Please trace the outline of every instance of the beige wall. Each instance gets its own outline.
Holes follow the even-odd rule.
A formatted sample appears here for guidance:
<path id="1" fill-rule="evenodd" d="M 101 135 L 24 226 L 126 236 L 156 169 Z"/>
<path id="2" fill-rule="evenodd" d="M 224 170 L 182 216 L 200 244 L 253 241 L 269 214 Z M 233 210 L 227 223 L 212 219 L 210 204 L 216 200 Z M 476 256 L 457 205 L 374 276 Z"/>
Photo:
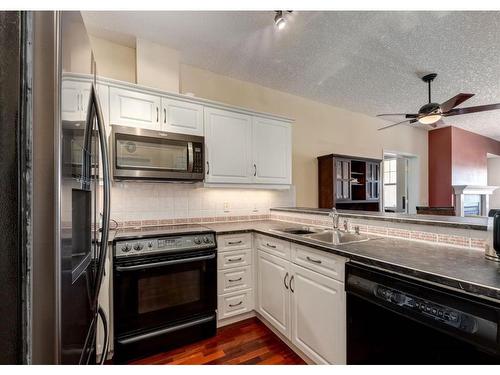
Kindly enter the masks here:
<path id="1" fill-rule="evenodd" d="M 178 51 L 171 49 L 159 44 L 142 39 L 137 39 L 136 44 L 136 60 L 137 82 L 138 84 L 177 93 L 179 92 L 179 55 Z"/>
<path id="2" fill-rule="evenodd" d="M 384 149 L 418 155 L 420 162 L 420 200 L 417 204 L 428 205 L 427 164 L 427 131 L 401 126 L 385 131 L 378 132 L 377 128 L 385 124 L 377 118 L 353 112 L 268 88 L 255 84 L 234 79 L 190 66 L 180 64 L 180 93 L 192 92 L 198 97 L 219 101 L 252 109 L 281 115 L 295 119 L 293 130 L 293 182 L 296 186 L 297 205 L 317 207 L 317 156 L 329 153 L 337 153 L 369 157 L 382 158 Z M 114 47 L 106 41 L 107 54 L 98 54 L 99 46 L 95 54 L 99 71 L 104 76 L 109 76 L 106 72 L 111 72 L 117 64 L 126 64 L 115 57 L 114 49 L 118 50 L 120 46 Z M 135 83 L 124 72 L 136 71 L 135 61 L 128 61 L 126 67 L 121 65 L 119 70 L 122 77 L 112 77 Z M 99 42 L 98 38 L 92 38 L 94 49 Z"/>
<path id="3" fill-rule="evenodd" d="M 487 184 L 490 186 L 500 186 L 500 157 L 491 157 L 487 159 Z M 496 189 L 490 197 L 490 208 L 500 208 L 500 189 Z"/>
<path id="4" fill-rule="evenodd" d="M 317 156 L 330 153 L 336 153 L 369 157 L 382 158 L 384 150 L 404 152 L 418 155 L 420 160 L 420 204 L 427 205 L 427 131 L 402 126 L 386 131 L 376 131 L 384 123 L 376 118 L 334 107 L 251 83 L 237 80 L 190 66 L 181 65 L 181 93 L 191 92 L 200 97 L 294 118 L 293 135 L 293 182 L 296 187 L 296 201 L 299 206 L 317 206 Z"/>
<path id="5" fill-rule="evenodd" d="M 98 68 L 98 75 L 110 78 L 128 82 L 136 83 L 136 50 L 133 48 L 114 43 L 107 40 L 90 35 L 90 40 Z"/>

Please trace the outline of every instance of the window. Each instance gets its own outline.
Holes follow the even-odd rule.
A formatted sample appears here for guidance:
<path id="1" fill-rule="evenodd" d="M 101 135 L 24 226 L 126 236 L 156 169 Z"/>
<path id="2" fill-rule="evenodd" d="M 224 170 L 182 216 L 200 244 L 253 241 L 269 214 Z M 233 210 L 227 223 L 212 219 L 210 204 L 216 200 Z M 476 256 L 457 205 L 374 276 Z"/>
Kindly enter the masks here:
<path id="1" fill-rule="evenodd" d="M 394 208 L 398 205 L 396 204 L 397 198 L 397 159 L 387 159 L 383 161 L 384 173 L 383 177 L 384 189 L 384 207 L 390 208 Z"/>

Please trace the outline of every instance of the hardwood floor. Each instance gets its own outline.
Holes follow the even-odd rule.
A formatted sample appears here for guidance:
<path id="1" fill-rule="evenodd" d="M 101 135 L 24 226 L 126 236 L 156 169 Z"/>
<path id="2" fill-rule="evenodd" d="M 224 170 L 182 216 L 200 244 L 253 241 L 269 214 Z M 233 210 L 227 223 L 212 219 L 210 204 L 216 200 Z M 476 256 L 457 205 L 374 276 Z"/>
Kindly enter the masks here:
<path id="1" fill-rule="evenodd" d="M 257 318 L 253 318 L 218 329 L 217 336 L 193 344 L 135 361 L 129 364 L 183 364 L 187 365 L 204 364 L 232 365 L 237 364 L 256 364 L 269 365 L 274 364 L 293 365 L 306 364 L 303 360 L 297 355 Z"/>

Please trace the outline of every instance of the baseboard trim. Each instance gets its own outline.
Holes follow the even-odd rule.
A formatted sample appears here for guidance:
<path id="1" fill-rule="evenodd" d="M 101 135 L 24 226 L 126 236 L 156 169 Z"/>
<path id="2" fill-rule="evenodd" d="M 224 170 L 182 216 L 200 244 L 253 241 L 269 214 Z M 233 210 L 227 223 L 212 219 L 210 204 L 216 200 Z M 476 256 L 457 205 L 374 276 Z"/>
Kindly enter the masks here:
<path id="1" fill-rule="evenodd" d="M 257 316 L 255 310 L 251 310 L 253 311 L 248 312 L 238 315 L 220 320 L 217 321 L 217 328 L 223 327 L 241 321 Z"/>

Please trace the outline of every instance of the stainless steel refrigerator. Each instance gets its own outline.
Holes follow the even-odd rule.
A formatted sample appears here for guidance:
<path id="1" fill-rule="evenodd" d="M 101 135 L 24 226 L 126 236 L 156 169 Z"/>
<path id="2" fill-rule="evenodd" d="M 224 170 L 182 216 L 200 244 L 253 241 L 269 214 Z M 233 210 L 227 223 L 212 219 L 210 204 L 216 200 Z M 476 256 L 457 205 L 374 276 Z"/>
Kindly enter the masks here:
<path id="1" fill-rule="evenodd" d="M 105 362 L 108 343 L 108 324 L 106 315 L 99 305 L 98 298 L 103 278 L 107 248 L 110 214 L 110 183 L 105 126 L 96 87 L 96 73 L 98 69 L 80 12 L 59 12 L 56 20 L 57 56 L 57 84 L 56 127 L 55 132 L 56 184 L 56 361 L 62 364 L 97 364 L 96 339 L 98 330 L 104 331 L 103 353 L 99 362 Z"/>

